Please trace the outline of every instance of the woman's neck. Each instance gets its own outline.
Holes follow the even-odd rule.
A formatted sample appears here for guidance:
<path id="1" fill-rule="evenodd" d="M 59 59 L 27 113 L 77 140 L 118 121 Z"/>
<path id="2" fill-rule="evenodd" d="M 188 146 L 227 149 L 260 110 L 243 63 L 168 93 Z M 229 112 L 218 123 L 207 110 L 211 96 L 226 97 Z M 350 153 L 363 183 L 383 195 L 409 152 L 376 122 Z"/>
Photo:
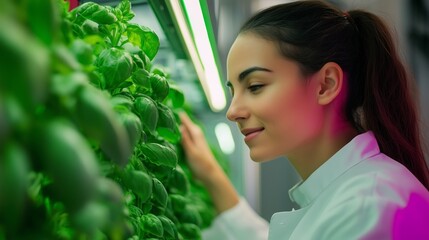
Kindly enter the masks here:
<path id="1" fill-rule="evenodd" d="M 323 132 L 310 142 L 303 147 L 294 151 L 290 154 L 287 157 L 303 180 L 305 180 L 318 168 L 329 159 L 345 145 L 353 139 L 358 134 L 356 130 L 349 124 L 341 124 L 343 125 L 338 125 L 334 128 L 328 129 Z"/>

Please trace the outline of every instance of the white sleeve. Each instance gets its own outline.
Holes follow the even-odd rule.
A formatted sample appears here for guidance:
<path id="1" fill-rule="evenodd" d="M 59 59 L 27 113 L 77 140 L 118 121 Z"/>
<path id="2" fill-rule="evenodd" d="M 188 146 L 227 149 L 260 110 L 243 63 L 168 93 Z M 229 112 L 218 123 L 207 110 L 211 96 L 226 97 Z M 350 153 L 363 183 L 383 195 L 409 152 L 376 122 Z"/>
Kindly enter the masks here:
<path id="1" fill-rule="evenodd" d="M 268 222 L 257 214 L 249 205 L 247 201 L 243 198 L 241 198 L 238 204 L 232 208 L 222 213 L 215 218 L 211 226 L 203 231 L 202 236 L 202 240 L 240 240 L 244 239 L 249 240 L 264 240 L 268 239 Z"/>

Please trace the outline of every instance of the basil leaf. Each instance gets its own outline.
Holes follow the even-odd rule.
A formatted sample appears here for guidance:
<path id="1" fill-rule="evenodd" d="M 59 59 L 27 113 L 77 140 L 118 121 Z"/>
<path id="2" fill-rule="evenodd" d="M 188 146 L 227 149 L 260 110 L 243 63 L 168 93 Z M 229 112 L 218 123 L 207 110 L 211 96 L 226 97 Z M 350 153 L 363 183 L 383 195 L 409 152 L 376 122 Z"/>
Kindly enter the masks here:
<path id="1" fill-rule="evenodd" d="M 180 133 L 176 119 L 172 110 L 164 105 L 160 103 L 157 104 L 159 115 L 159 120 L 157 126 L 157 130 L 158 134 L 167 140 L 173 143 L 177 143 L 180 139 Z"/>
<path id="2" fill-rule="evenodd" d="M 120 84 L 131 76 L 133 68 L 133 63 L 132 58 L 129 53 L 121 49 L 115 48 L 109 48 L 111 49 L 106 49 L 101 52 L 95 63 L 98 68 L 98 71 L 102 73 L 106 81 L 106 89 L 114 89 Z"/>
<path id="3" fill-rule="evenodd" d="M 164 166 L 168 167 L 172 169 L 176 167 L 177 163 L 177 156 L 175 152 L 170 148 L 157 143 L 149 143 L 142 145 L 140 149 L 141 149 L 143 153 L 147 158 L 148 161 L 153 164 L 159 166 Z"/>
<path id="4" fill-rule="evenodd" d="M 159 238 L 163 237 L 164 233 L 164 231 L 161 220 L 156 216 L 150 213 L 145 215 L 141 216 L 140 221 L 141 228 L 145 231 L 145 239 L 149 238 L 154 236 Z"/>
<path id="5" fill-rule="evenodd" d="M 126 172 L 123 179 L 124 185 L 131 190 L 138 196 L 140 197 L 140 199 L 143 203 L 147 201 L 152 196 L 153 190 L 153 182 L 150 176 L 144 172 L 140 171 L 133 170 L 133 171 Z"/>
<path id="6" fill-rule="evenodd" d="M 158 36 L 149 28 L 147 27 L 141 26 L 137 24 L 129 23 L 127 27 L 126 32 L 129 42 L 141 48 L 144 53 L 148 56 L 150 60 L 152 60 L 158 52 L 160 44 Z"/>
<path id="7" fill-rule="evenodd" d="M 159 114 L 156 106 L 154 101 L 148 97 L 144 96 L 141 96 L 136 98 L 134 103 L 135 111 L 142 121 L 145 130 L 147 130 L 153 135 L 154 135 L 159 117 Z"/>

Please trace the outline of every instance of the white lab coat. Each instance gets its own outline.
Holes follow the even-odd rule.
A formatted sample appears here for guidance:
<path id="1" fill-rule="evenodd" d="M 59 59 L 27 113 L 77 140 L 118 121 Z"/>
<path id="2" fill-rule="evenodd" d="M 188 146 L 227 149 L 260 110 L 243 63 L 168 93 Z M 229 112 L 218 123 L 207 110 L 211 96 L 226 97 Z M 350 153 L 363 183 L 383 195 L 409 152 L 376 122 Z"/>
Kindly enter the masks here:
<path id="1" fill-rule="evenodd" d="M 210 228 L 203 232 L 203 240 L 255 240 L 268 239 L 272 240 L 289 239 L 305 240 L 310 239 L 324 240 L 375 239 L 379 240 L 388 239 L 429 239 L 429 193 L 421 183 L 403 166 L 380 152 L 377 142 L 372 132 L 367 132 L 357 136 L 320 167 L 305 181 L 299 183 L 289 190 L 290 198 L 299 205 L 300 209 L 284 212 L 275 213 L 272 217 L 269 225 L 251 209 L 245 200 L 241 199 L 238 205 L 224 212 L 217 217 Z"/>

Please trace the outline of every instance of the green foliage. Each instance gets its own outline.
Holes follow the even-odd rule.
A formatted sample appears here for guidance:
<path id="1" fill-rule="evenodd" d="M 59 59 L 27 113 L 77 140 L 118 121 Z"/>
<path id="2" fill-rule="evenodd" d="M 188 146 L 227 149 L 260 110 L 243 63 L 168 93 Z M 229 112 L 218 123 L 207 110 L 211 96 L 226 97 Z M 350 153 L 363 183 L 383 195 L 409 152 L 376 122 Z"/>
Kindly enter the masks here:
<path id="1" fill-rule="evenodd" d="M 91 2 L 85 3 L 70 12 L 67 2 L 60 0 L 5 0 L 0 5 L 0 131 L 0 239 L 201 239 L 201 229 L 209 225 L 214 216 L 214 209 L 206 191 L 193 180 L 181 151 L 178 112 L 182 110 L 185 100 L 183 92 L 161 68 L 154 67 L 152 61 L 159 50 L 159 38 L 151 29 L 129 22 L 134 17 L 129 0 L 122 0 L 116 7 L 106 6 Z"/>

